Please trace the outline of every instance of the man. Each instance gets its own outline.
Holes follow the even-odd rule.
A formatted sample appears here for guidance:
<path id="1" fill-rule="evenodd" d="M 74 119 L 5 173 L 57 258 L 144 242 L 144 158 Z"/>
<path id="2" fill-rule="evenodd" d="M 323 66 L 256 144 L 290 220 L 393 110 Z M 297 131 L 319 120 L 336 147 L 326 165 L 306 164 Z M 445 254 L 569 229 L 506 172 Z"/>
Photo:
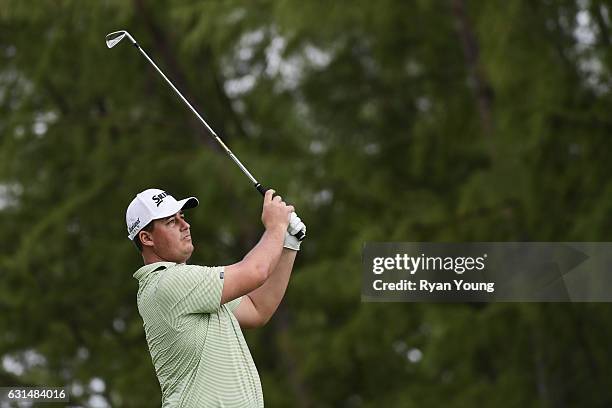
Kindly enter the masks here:
<path id="1" fill-rule="evenodd" d="M 209 267 L 186 264 L 194 249 L 188 224 L 183 215 L 183 210 L 196 207 L 199 201 L 192 197 L 178 201 L 162 190 L 150 189 L 138 194 L 127 208 L 126 217 L 129 237 L 141 251 L 145 265 L 133 274 L 139 283 L 137 299 L 139 313 L 142 317 L 149 349 L 162 392 L 162 407 L 263 407 L 263 397 L 259 376 L 241 329 L 260 327 L 268 321 L 276 310 L 285 292 L 300 243 L 292 234 L 307 229 L 294 212 L 294 208 L 282 201 L 280 196 L 273 197 L 274 190 L 267 190 L 263 201 L 262 220 L 265 230 L 258 244 L 239 262 L 227 266 Z"/>

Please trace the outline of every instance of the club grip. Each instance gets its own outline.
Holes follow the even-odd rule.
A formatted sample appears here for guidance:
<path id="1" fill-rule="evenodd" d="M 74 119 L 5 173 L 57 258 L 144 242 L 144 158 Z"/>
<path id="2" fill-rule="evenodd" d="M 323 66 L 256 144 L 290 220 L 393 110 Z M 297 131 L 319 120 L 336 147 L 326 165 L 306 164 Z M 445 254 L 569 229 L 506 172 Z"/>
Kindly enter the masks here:
<path id="1" fill-rule="evenodd" d="M 301 230 L 297 232 L 294 236 L 300 241 L 304 240 L 305 236 L 305 233 Z"/>
<path id="2" fill-rule="evenodd" d="M 255 184 L 256 189 L 260 192 L 263 197 L 269 188 L 266 187 L 259 183 Z M 305 236 L 305 234 L 304 232 L 300 230 L 294 236 L 300 241 L 304 240 Z"/>
<path id="3" fill-rule="evenodd" d="M 262 196 L 264 196 L 266 192 L 268 189 L 269 188 L 265 187 L 259 183 L 258 183 L 256 184 L 255 185 L 256 189 L 260 192 Z"/>

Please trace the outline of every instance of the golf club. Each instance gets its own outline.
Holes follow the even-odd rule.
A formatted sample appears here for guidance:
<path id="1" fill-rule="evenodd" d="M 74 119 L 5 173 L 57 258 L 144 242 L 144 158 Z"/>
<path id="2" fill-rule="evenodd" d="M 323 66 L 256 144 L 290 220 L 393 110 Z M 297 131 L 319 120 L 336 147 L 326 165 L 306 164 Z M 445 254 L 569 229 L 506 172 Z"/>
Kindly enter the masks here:
<path id="1" fill-rule="evenodd" d="M 268 189 L 260 184 L 225 144 L 197 111 L 174 85 L 170 80 L 139 45 L 133 37 L 125 30 L 108 33 L 106 37 L 106 44 L 109 49 L 114 47 L 126 37 L 153 66 L 182 100 L 191 110 L 202 123 L 211 135 L 250 180 L 258 191 L 259 191 L 263 196 Z M 300 241 L 304 239 L 305 235 L 303 231 L 299 231 L 295 235 Z"/>

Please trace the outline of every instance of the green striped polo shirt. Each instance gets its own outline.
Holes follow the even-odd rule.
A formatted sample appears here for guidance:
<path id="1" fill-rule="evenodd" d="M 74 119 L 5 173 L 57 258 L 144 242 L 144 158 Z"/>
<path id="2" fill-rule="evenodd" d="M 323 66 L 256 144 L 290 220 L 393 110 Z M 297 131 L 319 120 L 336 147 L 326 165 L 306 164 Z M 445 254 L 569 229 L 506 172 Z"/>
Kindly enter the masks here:
<path id="1" fill-rule="evenodd" d="M 224 267 L 208 267 L 167 262 L 158 262 L 141 267 L 133 276 L 139 281 L 137 302 L 153 364 L 162 390 L 162 408 L 247 407 L 263 407 L 263 397 L 259 375 L 233 310 L 239 305 L 241 298 L 220 305 L 224 279 Z"/>

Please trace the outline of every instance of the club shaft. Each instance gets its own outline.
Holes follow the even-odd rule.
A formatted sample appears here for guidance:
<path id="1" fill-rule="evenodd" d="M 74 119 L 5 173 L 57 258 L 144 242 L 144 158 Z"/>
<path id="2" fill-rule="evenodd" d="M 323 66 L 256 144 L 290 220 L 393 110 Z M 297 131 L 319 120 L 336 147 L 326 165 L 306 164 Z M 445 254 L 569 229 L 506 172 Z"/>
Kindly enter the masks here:
<path id="1" fill-rule="evenodd" d="M 253 184 L 258 185 L 258 182 L 248 170 L 233 153 L 225 144 L 216 133 L 190 103 L 174 85 L 155 63 L 135 41 L 134 44 L 142 54 L 151 64 L 165 80 L 175 92 L 198 118 L 208 131 L 209 133 L 225 151 L 241 170 L 250 180 Z"/>

